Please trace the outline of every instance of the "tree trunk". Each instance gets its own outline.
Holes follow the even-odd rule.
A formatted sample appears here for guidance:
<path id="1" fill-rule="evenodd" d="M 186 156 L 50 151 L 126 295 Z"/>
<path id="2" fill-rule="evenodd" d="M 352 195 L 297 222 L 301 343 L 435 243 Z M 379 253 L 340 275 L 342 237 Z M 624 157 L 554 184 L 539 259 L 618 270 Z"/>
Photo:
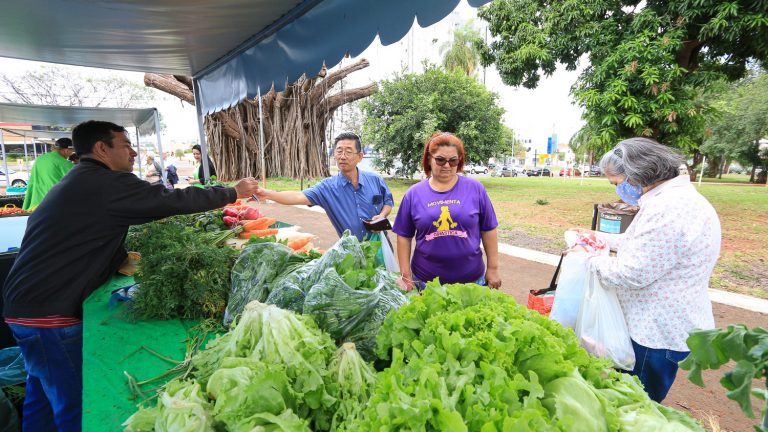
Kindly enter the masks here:
<path id="1" fill-rule="evenodd" d="M 329 176 L 329 171 L 325 133 L 326 127 L 335 110 L 344 104 L 372 95 L 376 89 L 375 84 L 344 90 L 331 94 L 332 86 L 351 73 L 369 66 L 368 60 L 362 59 L 327 75 L 325 66 L 316 77 L 310 78 L 303 76 L 280 93 L 273 89 L 262 96 L 265 176 L 282 176 L 296 178 L 313 178 Z M 211 157 L 214 161 L 219 180 L 229 181 L 248 176 L 261 176 L 262 172 L 259 139 L 260 126 L 258 112 L 258 99 L 243 101 L 231 108 L 206 116 L 205 121 L 205 131 Z M 144 80 L 146 85 L 161 90 L 194 105 L 191 77 L 147 73 Z"/>
<path id="2" fill-rule="evenodd" d="M 720 162 L 718 157 L 712 157 L 707 160 L 707 167 L 705 173 L 706 177 L 712 178 L 716 178 L 718 171 L 720 167 Z"/>
<path id="3" fill-rule="evenodd" d="M 702 162 L 703 156 L 699 151 L 695 151 L 693 155 L 692 162 L 688 167 L 690 181 L 694 183 L 697 179 L 697 174 L 698 176 L 697 169 L 698 165 Z"/>

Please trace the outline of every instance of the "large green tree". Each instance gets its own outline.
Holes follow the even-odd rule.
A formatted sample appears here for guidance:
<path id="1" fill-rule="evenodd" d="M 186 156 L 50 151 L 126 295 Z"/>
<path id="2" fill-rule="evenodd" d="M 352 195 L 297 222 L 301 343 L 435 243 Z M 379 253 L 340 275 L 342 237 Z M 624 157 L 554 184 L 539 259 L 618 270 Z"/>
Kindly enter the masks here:
<path id="1" fill-rule="evenodd" d="M 448 72 L 429 64 L 423 74 L 399 73 L 390 80 L 381 81 L 378 91 L 360 105 L 366 117 L 364 128 L 365 142 L 374 145 L 379 154 L 378 165 L 383 169 L 402 176 L 410 176 L 419 169 L 425 140 L 437 131 L 452 132 L 464 141 L 468 161 L 486 161 L 491 157 L 504 151 L 501 120 L 504 110 L 497 105 L 497 95 L 488 90 L 474 79 L 459 71 Z"/>
<path id="2" fill-rule="evenodd" d="M 505 84 L 535 88 L 542 75 L 551 75 L 559 63 L 574 71 L 582 60 L 588 60 L 588 64 L 572 88 L 575 101 L 583 107 L 588 130 L 581 138 L 593 150 L 602 150 L 623 138 L 640 135 L 653 137 L 693 154 L 704 138 L 704 127 L 709 112 L 705 90 L 711 83 L 721 80 L 736 80 L 743 77 L 749 62 L 755 61 L 765 64 L 768 59 L 768 2 L 747 0 L 729 1 L 703 0 L 652 0 L 641 2 L 634 0 L 496 0 L 479 10 L 479 16 L 488 22 L 493 39 L 488 45 L 481 44 L 482 60 L 486 66 L 494 62 Z"/>
<path id="3" fill-rule="evenodd" d="M 709 175 L 715 175 L 720 167 L 726 165 L 729 160 L 734 160 L 746 167 L 752 167 L 751 181 L 755 181 L 755 167 L 761 167 L 765 170 L 768 159 L 768 152 L 758 146 L 761 139 L 768 137 L 768 74 L 761 71 L 752 74 L 748 77 L 733 84 L 716 99 L 714 103 L 718 109 L 719 115 L 708 124 L 708 137 L 701 149 L 714 163 Z M 764 182 L 766 176 L 761 176 L 757 181 Z"/>

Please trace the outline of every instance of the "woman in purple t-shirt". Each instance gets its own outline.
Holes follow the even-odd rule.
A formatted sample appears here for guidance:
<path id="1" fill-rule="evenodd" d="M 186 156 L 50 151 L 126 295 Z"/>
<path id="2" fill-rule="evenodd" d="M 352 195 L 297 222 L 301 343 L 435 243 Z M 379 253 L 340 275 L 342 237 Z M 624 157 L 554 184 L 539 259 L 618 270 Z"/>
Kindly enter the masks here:
<path id="1" fill-rule="evenodd" d="M 393 230 L 397 235 L 397 254 L 403 281 L 409 290 L 439 276 L 441 283 L 467 283 L 474 282 L 498 288 L 502 285 L 498 270 L 497 219 L 486 190 L 478 181 L 456 174 L 463 168 L 465 156 L 463 142 L 451 133 L 435 133 L 425 144 L 422 163 L 427 178 L 411 187 L 406 193 L 400 205 Z M 484 263 L 480 246 L 481 240 L 487 256 L 487 269 Z M 415 236 L 416 244 L 412 261 L 410 254 L 412 240 Z"/>

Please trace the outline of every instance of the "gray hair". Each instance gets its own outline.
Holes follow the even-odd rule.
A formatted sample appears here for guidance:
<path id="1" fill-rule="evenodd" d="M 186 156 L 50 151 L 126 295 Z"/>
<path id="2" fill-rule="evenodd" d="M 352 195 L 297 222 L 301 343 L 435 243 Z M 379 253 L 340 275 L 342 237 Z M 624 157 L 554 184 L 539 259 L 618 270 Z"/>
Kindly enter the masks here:
<path id="1" fill-rule="evenodd" d="M 683 161 L 683 157 L 672 149 L 652 139 L 639 137 L 635 137 L 621 141 L 611 150 L 602 157 L 600 161 L 601 170 L 606 174 L 615 175 L 624 175 L 630 184 L 646 187 L 661 181 L 673 179 L 679 175 L 679 168 Z"/>

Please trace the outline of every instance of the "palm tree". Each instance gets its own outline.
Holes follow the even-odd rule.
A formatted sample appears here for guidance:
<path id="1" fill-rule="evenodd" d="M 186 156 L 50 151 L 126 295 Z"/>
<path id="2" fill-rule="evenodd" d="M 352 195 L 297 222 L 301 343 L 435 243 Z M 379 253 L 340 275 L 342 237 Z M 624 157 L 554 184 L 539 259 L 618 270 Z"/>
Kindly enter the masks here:
<path id="1" fill-rule="evenodd" d="M 443 43 L 440 48 L 440 54 L 443 56 L 442 65 L 448 71 L 459 69 L 469 76 L 473 76 L 479 64 L 480 55 L 476 47 L 478 42 L 482 42 L 482 39 L 478 31 L 472 27 L 472 21 L 468 21 L 453 31 L 453 40 Z"/>

